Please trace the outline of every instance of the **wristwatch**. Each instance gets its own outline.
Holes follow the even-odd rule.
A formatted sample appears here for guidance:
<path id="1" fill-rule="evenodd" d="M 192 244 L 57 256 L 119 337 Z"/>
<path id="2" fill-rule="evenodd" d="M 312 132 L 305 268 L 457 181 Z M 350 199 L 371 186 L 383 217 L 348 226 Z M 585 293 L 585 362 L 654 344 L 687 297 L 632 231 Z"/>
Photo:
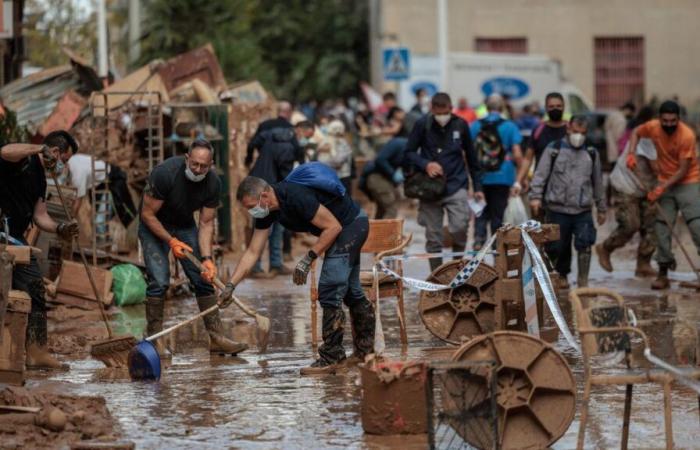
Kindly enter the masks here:
<path id="1" fill-rule="evenodd" d="M 309 250 L 308 252 L 308 256 L 310 257 L 312 261 L 317 259 L 318 257 L 318 256 L 313 250 Z"/>

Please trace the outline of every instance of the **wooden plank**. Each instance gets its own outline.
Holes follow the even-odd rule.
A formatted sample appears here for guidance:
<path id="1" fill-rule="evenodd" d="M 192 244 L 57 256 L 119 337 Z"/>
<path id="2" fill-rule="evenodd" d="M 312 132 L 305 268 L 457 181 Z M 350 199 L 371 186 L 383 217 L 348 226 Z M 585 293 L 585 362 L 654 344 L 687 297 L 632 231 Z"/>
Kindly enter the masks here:
<path id="1" fill-rule="evenodd" d="M 49 303 L 64 305 L 69 307 L 73 307 L 84 310 L 97 310 L 98 308 L 96 301 L 87 299 L 84 298 L 63 293 L 57 293 L 54 298 L 46 298 Z"/>
<path id="2" fill-rule="evenodd" d="M 26 265 L 30 263 L 31 253 L 31 247 L 27 246 L 20 246 L 8 245 L 6 247 L 6 251 L 14 256 L 14 264 Z"/>
<path id="3" fill-rule="evenodd" d="M 57 293 L 63 293 L 79 297 L 90 300 L 96 300 L 96 298 L 89 281 L 87 273 L 82 263 L 64 260 L 62 266 L 57 287 Z M 105 304 L 108 300 L 111 289 L 112 281 L 112 273 L 108 270 L 91 266 L 91 271 L 98 289 Z"/>

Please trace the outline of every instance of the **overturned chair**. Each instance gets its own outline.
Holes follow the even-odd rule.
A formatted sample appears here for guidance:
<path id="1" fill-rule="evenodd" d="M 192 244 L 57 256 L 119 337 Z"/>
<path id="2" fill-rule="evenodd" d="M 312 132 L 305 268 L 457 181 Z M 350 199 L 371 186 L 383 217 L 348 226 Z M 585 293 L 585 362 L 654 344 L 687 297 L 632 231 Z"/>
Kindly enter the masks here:
<path id="1" fill-rule="evenodd" d="M 584 390 L 577 445 L 578 450 L 584 448 L 586 428 L 592 385 L 626 385 L 621 446 L 625 450 L 628 444 L 633 388 L 634 384 L 653 383 L 663 386 L 666 449 L 673 448 L 671 396 L 671 385 L 677 381 L 688 385 L 697 391 L 700 387 L 694 380 L 700 379 L 700 369 L 690 368 L 677 368 L 656 357 L 651 353 L 647 336 L 643 331 L 635 326 L 636 321 L 631 311 L 625 308 L 623 296 L 606 288 L 580 288 L 571 292 L 570 297 L 576 316 L 577 327 L 581 341 L 584 367 Z M 644 346 L 644 355 L 651 362 L 664 368 L 633 368 L 631 355 L 632 345 L 632 335 L 639 336 Z M 606 360 L 606 365 L 617 369 L 606 374 L 595 373 L 592 364 L 594 357 Z"/>
<path id="2" fill-rule="evenodd" d="M 374 254 L 373 265 L 383 257 L 401 255 L 412 240 L 412 234 L 404 236 L 403 231 L 404 219 L 378 219 L 380 220 L 369 220 L 370 226 L 368 237 L 360 252 Z M 403 282 L 379 272 L 375 274 L 373 270 L 362 270 L 360 274 L 361 284 L 368 298 L 376 307 L 378 299 L 396 297 L 399 320 L 401 342 L 403 347 L 407 348 L 407 339 L 404 304 Z M 312 347 L 315 351 L 318 345 L 317 314 L 318 291 L 316 273 L 316 264 L 312 265 L 310 289 L 312 316 L 311 324 L 312 332 Z M 402 260 L 390 261 L 390 264 L 399 275 L 403 275 Z"/>

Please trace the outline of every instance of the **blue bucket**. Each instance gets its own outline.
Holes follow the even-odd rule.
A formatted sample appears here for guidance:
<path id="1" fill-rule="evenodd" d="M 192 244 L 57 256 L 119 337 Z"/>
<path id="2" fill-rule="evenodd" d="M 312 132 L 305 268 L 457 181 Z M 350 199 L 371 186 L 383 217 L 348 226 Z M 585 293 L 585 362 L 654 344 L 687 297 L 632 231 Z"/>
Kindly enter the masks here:
<path id="1" fill-rule="evenodd" d="M 130 352 L 128 358 L 128 363 L 129 373 L 132 381 L 143 380 L 159 380 L 161 373 L 161 367 L 160 358 L 156 348 L 151 342 L 142 339 Z"/>

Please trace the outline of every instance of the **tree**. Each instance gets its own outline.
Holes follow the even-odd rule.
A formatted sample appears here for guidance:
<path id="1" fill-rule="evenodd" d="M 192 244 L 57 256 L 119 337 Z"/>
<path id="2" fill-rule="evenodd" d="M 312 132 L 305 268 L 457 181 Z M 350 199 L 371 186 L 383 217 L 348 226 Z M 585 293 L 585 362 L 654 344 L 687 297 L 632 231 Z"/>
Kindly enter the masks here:
<path id="1" fill-rule="evenodd" d="M 348 95 L 357 91 L 357 82 L 368 77 L 367 0 L 289 0 L 282 2 L 271 0 L 222 0 L 215 2 L 203 0 L 153 0 L 146 5 L 146 33 L 142 41 L 142 63 L 157 58 L 166 58 L 209 42 L 214 46 L 225 74 L 229 80 L 258 79 L 277 96 L 294 100 L 321 99 Z"/>

